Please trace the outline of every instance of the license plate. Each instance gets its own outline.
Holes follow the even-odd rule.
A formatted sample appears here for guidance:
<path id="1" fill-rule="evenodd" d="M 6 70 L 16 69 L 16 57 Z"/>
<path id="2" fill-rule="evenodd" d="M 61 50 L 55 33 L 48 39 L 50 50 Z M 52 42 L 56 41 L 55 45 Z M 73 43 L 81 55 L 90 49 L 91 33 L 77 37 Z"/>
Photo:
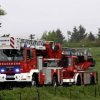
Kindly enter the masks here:
<path id="1" fill-rule="evenodd" d="M 10 76 L 6 76 L 6 78 L 14 78 L 14 76 L 8 75 Z"/>

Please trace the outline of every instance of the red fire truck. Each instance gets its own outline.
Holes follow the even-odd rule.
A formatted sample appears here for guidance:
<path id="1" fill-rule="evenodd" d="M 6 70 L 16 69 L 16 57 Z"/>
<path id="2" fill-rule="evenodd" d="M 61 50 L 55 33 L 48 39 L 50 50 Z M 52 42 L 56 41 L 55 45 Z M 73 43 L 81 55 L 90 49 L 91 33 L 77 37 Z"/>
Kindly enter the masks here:
<path id="1" fill-rule="evenodd" d="M 59 65 L 60 60 L 62 57 L 62 52 L 60 44 L 55 44 L 51 41 L 52 42 L 47 42 L 43 40 L 38 40 L 22 39 L 11 37 L 0 37 L 0 84 L 3 85 L 4 85 L 4 83 L 10 84 L 14 83 L 15 86 L 15 83 L 19 83 L 16 85 L 18 85 L 22 84 L 25 85 L 29 83 L 31 85 L 39 85 L 48 84 L 52 84 L 55 86 L 61 82 L 61 76 L 62 72 L 61 71 L 62 67 L 60 66 Z"/>
<path id="2" fill-rule="evenodd" d="M 94 68 L 95 64 L 95 60 L 94 62 L 92 55 L 90 51 L 90 49 L 80 48 L 68 48 L 64 47 L 66 48 L 62 48 L 62 61 L 61 65 L 63 66 L 63 76 L 62 83 L 65 84 L 75 84 L 79 85 L 84 84 L 96 84 L 98 80 L 97 81 L 98 77 L 97 73 Z"/>
<path id="3" fill-rule="evenodd" d="M 64 83 L 71 84 L 78 84 L 76 85 L 85 84 L 93 84 L 97 83 L 97 73 L 94 69 L 94 66 L 95 64 L 89 49 L 85 49 L 65 48 L 61 48 L 61 45 L 59 44 L 55 44 L 51 41 L 38 40 L 22 39 L 11 37 L 0 37 L 0 86 L 4 85 L 5 86 L 4 82 L 5 83 L 8 83 L 5 85 L 16 85 L 15 83 L 17 83 L 17 85 L 37 85 L 52 84 L 53 86 L 57 86 L 59 84 L 66 84 Z"/>

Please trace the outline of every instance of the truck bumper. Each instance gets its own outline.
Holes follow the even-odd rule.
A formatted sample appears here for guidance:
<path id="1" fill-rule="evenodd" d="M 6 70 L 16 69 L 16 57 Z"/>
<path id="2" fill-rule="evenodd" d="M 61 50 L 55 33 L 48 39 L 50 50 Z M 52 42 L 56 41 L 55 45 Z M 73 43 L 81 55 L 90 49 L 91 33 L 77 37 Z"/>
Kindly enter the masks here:
<path id="1" fill-rule="evenodd" d="M 4 74 L 0 74 L 0 82 L 31 82 L 32 78 L 32 77 L 33 76 L 28 73 L 20 73 L 22 74 L 9 75 Z"/>

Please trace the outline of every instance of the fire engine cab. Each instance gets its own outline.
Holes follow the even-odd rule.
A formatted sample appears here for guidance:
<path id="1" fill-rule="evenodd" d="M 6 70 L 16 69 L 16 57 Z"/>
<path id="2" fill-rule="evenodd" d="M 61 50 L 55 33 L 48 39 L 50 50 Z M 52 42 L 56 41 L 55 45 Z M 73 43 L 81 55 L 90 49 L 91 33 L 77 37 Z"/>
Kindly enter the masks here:
<path id="1" fill-rule="evenodd" d="M 0 84 L 16 82 L 16 83 L 20 83 L 34 85 L 52 84 L 55 86 L 61 82 L 61 71 L 62 67 L 60 66 L 59 65 L 60 60 L 62 57 L 62 53 L 60 44 L 55 44 L 51 41 L 47 42 L 43 40 L 38 40 L 22 39 L 11 37 L 0 37 Z"/>
<path id="2" fill-rule="evenodd" d="M 97 79 L 98 79 L 97 73 L 94 68 L 95 64 L 95 60 L 94 62 L 92 55 L 90 51 L 90 49 L 80 48 L 68 48 L 64 47 L 66 48 L 62 48 L 62 58 L 63 74 L 63 80 L 62 78 L 63 84 L 74 84 L 78 85 L 85 84 L 95 84 L 97 83 Z"/>

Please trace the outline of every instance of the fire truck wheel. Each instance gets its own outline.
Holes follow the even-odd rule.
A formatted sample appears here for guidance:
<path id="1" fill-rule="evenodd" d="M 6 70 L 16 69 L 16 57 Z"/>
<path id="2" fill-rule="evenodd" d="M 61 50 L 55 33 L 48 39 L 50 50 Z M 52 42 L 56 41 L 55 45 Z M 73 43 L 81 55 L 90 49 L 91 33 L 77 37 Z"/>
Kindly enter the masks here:
<path id="1" fill-rule="evenodd" d="M 93 85 L 95 84 L 95 80 L 94 76 L 91 76 L 90 80 L 90 84 Z"/>
<path id="2" fill-rule="evenodd" d="M 32 76 L 31 86 L 37 86 L 35 87 L 39 86 L 38 75 L 36 74 Z"/>
<path id="3" fill-rule="evenodd" d="M 81 85 L 81 77 L 82 76 L 78 75 L 76 85 Z"/>
<path id="4" fill-rule="evenodd" d="M 36 86 L 36 83 L 34 77 L 32 77 L 32 81 L 31 84 L 32 86 Z"/>
<path id="5" fill-rule="evenodd" d="M 53 87 L 56 87 L 58 84 L 57 77 L 55 76 L 54 75 L 52 83 Z"/>

